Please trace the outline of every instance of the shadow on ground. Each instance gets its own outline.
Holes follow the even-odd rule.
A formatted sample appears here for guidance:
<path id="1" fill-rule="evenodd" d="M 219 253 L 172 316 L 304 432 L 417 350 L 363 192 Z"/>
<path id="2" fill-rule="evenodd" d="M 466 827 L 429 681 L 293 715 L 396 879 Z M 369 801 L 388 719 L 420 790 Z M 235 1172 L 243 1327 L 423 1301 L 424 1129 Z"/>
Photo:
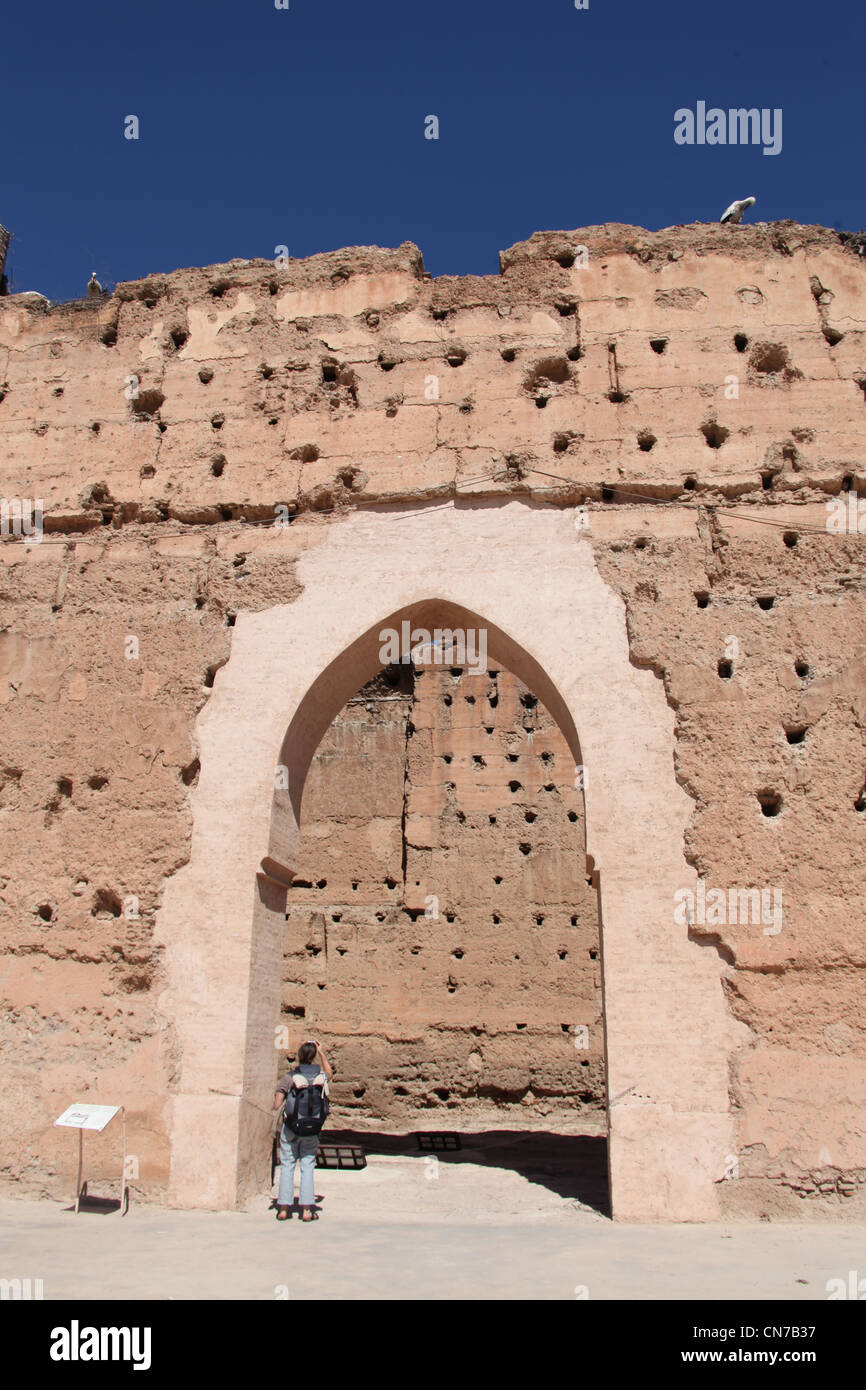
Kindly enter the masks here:
<path id="1" fill-rule="evenodd" d="M 487 1131 L 459 1133 L 461 1149 L 420 1149 L 415 1131 L 398 1135 L 364 1131 L 326 1129 L 322 1135 L 322 1143 L 362 1146 L 369 1158 L 379 1155 L 425 1158 L 433 1155 L 443 1164 L 468 1163 L 515 1171 L 529 1181 L 544 1186 L 565 1199 L 576 1201 L 609 1217 L 610 1211 L 607 1165 L 607 1141 L 604 1137 L 562 1135 L 541 1131 Z"/>

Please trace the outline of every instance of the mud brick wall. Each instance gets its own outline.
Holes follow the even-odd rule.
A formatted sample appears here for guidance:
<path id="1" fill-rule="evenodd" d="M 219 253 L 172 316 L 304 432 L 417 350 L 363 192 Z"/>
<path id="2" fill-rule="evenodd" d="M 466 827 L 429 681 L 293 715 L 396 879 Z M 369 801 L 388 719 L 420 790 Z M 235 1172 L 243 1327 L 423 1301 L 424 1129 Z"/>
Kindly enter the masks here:
<path id="1" fill-rule="evenodd" d="M 693 921 L 684 928 L 697 951 L 713 953 L 733 1032 L 727 1075 L 736 1133 L 724 1199 L 777 1211 L 853 1211 L 866 1178 L 863 847 L 866 828 L 864 538 L 828 529 L 828 503 L 866 487 L 866 268 L 855 247 L 827 229 L 786 224 L 645 230 L 617 225 L 539 234 L 501 254 L 498 276 L 430 278 L 416 247 L 345 249 L 279 268 L 259 260 L 153 275 L 98 301 L 52 306 L 30 294 L 0 301 L 0 496 L 42 501 L 45 533 L 38 545 L 5 534 L 0 545 L 0 1038 L 0 1172 L 29 1189 L 69 1186 L 69 1147 L 50 1122 L 72 1099 L 126 1102 L 143 1188 L 158 1189 L 169 1173 L 173 1103 L 184 1058 L 174 1021 L 188 1002 L 166 978 L 159 914 L 166 886 L 189 860 L 200 775 L 199 732 L 241 617 L 295 604 L 304 593 L 297 569 L 361 509 L 419 526 L 431 507 L 479 514 L 509 504 L 574 513 L 575 537 L 620 605 L 632 665 L 657 677 L 674 719 L 673 776 L 694 803 L 682 852 L 708 887 L 780 889 L 785 912 L 777 934 L 753 923 Z M 500 670 L 500 704 L 487 735 L 488 680 L 429 667 L 388 706 L 370 689 L 338 716 L 319 751 L 304 795 L 303 864 L 289 893 L 282 1017 L 318 1027 L 341 1059 L 337 1092 L 347 1117 L 365 1124 L 414 1121 L 420 1113 L 489 1121 L 490 1107 L 548 1108 L 548 1120 L 596 1109 L 604 1087 L 595 945 L 605 948 L 584 850 L 583 800 L 569 780 L 566 744 L 542 706 L 525 727 L 527 686 Z M 524 583 L 541 608 L 556 609 L 558 576 L 541 555 Z M 588 1023 L 591 1049 L 583 1059 L 561 1029 Z M 550 794 L 529 740 L 556 754 Z M 642 730 L 622 727 L 642 767 Z M 562 633 L 579 668 L 582 635 Z M 423 918 L 427 895 L 439 897 L 439 920 Z"/>
<path id="2" fill-rule="evenodd" d="M 320 748 L 306 785 L 299 873 L 289 895 L 284 1002 L 290 1032 L 306 1029 L 324 1043 L 336 1066 L 334 1099 L 349 1123 L 396 1123 L 416 1128 L 430 1109 L 450 1111 L 456 1122 L 497 1125 L 568 1123 L 588 1110 L 604 1111 L 604 1074 L 597 894 L 586 878 L 583 795 L 575 787 L 575 763 L 557 726 L 537 698 L 508 672 L 494 668 L 484 675 L 430 664 L 422 668 L 396 667 L 372 683 L 341 712 Z"/>

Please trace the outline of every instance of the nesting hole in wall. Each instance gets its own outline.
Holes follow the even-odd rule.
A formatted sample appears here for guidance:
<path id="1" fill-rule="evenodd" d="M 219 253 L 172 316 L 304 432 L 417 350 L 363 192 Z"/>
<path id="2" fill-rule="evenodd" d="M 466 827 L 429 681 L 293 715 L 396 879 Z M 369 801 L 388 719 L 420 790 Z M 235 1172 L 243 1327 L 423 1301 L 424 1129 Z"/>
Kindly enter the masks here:
<path id="1" fill-rule="evenodd" d="M 782 538 L 784 543 L 787 548 L 791 549 L 796 547 L 798 543 L 798 533 L 791 531 L 785 531 Z"/>
<path id="2" fill-rule="evenodd" d="M 774 607 L 775 599 L 773 596 L 761 596 L 757 598 L 757 606 L 764 611 L 768 611 Z"/>
<path id="3" fill-rule="evenodd" d="M 184 785 L 188 786 L 196 784 L 200 770 L 200 762 L 198 758 L 195 758 L 180 771 L 181 779 Z"/>
<path id="4" fill-rule="evenodd" d="M 63 777 L 58 780 L 56 784 L 57 790 L 61 797 L 71 798 L 73 791 L 73 784 L 70 778 Z"/>
<path id="5" fill-rule="evenodd" d="M 575 811 L 571 810 L 568 813 L 568 819 L 571 823 L 575 823 L 578 819 L 578 815 Z"/>
<path id="6" fill-rule="evenodd" d="M 699 591 L 694 594 L 698 608 L 705 609 L 710 605 L 710 594 L 706 591 Z"/>
<path id="7" fill-rule="evenodd" d="M 796 745 L 804 743 L 807 730 L 807 726 L 798 725 L 785 728 L 787 742 L 791 745 Z"/>
<path id="8" fill-rule="evenodd" d="M 762 490 L 772 490 L 774 483 L 774 473 L 769 470 L 763 470 L 760 475 Z"/>
<path id="9" fill-rule="evenodd" d="M 581 347 L 578 345 L 574 345 L 566 351 L 566 356 L 569 361 L 579 361 L 583 355 Z"/>
<path id="10" fill-rule="evenodd" d="M 118 334 L 116 324 L 106 325 L 100 335 L 100 340 L 102 344 L 108 347 L 112 347 L 116 346 Z"/>
<path id="11" fill-rule="evenodd" d="M 189 339 L 189 334 L 186 330 L 179 328 L 171 330 L 170 335 L 171 340 L 176 350 L 181 350 Z"/>
<path id="12" fill-rule="evenodd" d="M 198 374 L 199 380 L 204 384 L 208 384 L 212 381 L 214 374 L 213 368 L 207 367 L 203 367 L 199 369 Z"/>
<path id="13" fill-rule="evenodd" d="M 614 499 L 614 489 L 611 487 L 606 485 L 601 488 L 602 501 L 607 502 L 612 502 Z"/>
<path id="14" fill-rule="evenodd" d="M 730 431 L 725 427 L 719 424 L 715 421 L 710 421 L 701 426 L 700 432 L 702 433 L 708 446 L 713 449 L 720 449 L 729 436 Z"/>
<path id="15" fill-rule="evenodd" d="M 534 823 L 537 817 L 535 812 L 527 809 L 524 813 L 524 818 L 526 822 L 530 824 Z"/>
<path id="16" fill-rule="evenodd" d="M 520 842 L 519 847 L 520 851 L 524 856 L 528 856 L 531 852 L 532 845 L 528 842 Z"/>
<path id="17" fill-rule="evenodd" d="M 109 784 L 109 779 L 107 776 L 97 775 L 92 775 L 88 780 L 87 784 L 90 789 L 99 791 Z"/>
<path id="18" fill-rule="evenodd" d="M 697 479 L 693 476 L 689 475 L 684 481 L 683 486 L 684 491 L 692 491 L 696 489 L 697 485 Z"/>
<path id="19" fill-rule="evenodd" d="M 762 814 L 766 817 L 774 817 L 779 815 L 782 809 L 783 802 L 781 795 L 774 791 L 770 790 L 764 790 L 757 793 L 757 798 L 761 807 Z"/>
<path id="20" fill-rule="evenodd" d="M 750 357 L 750 364 L 755 371 L 760 374 L 775 374 L 785 370 L 789 362 L 789 356 L 787 348 L 783 344 L 763 342 L 756 345 Z"/>
<path id="21" fill-rule="evenodd" d="M 38 906 L 36 910 L 37 915 L 42 921 L 51 922 L 55 919 L 56 909 L 53 904 L 45 903 Z"/>
<path id="22" fill-rule="evenodd" d="M 338 373 L 338 364 L 336 360 L 332 358 L 327 358 L 322 361 L 321 366 L 321 373 L 323 384 L 330 385 L 336 384 Z"/>
<path id="23" fill-rule="evenodd" d="M 655 338 L 650 340 L 650 346 L 654 353 L 661 355 L 665 352 L 669 340 L 666 338 Z"/>
<path id="24" fill-rule="evenodd" d="M 748 346 L 749 340 L 746 334 L 739 332 L 734 335 L 733 341 L 736 351 L 740 353 L 744 353 Z"/>
<path id="25" fill-rule="evenodd" d="M 548 357 L 539 360 L 528 373 L 524 385 L 524 390 L 530 393 L 536 390 L 544 383 L 563 385 L 570 380 L 570 369 L 566 358 Z"/>
<path id="26" fill-rule="evenodd" d="M 516 348 L 506 348 L 501 350 L 500 355 L 503 361 L 510 363 L 515 361 L 517 354 Z"/>
<path id="27" fill-rule="evenodd" d="M 843 340 L 844 334 L 828 325 L 823 325 L 822 332 L 824 337 L 829 346 L 833 347 Z"/>
<path id="28" fill-rule="evenodd" d="M 152 418 L 164 403 L 165 398 L 162 392 L 155 387 L 143 390 L 139 390 L 138 395 L 130 402 L 135 418 L 144 420 Z"/>
<path id="29" fill-rule="evenodd" d="M 211 471 L 214 477 L 221 477 L 223 473 L 227 461 L 224 455 L 218 454 L 213 457 L 211 464 Z"/>
<path id="30" fill-rule="evenodd" d="M 852 491 L 854 488 L 854 480 L 853 475 L 843 475 L 841 486 L 841 491 Z"/>
<path id="31" fill-rule="evenodd" d="M 456 368 L 462 365 L 466 361 L 468 353 L 463 349 L 459 348 L 453 348 L 446 353 L 446 361 L 450 367 Z"/>
<path id="32" fill-rule="evenodd" d="M 513 795 L 522 790 L 522 785 L 519 781 L 515 780 L 511 780 L 508 784 L 510 792 L 511 791 Z"/>
<path id="33" fill-rule="evenodd" d="M 576 314 L 577 306 L 576 301 L 569 298 L 564 298 L 556 301 L 555 307 L 560 316 L 565 317 L 569 317 Z"/>
<path id="34" fill-rule="evenodd" d="M 380 352 L 377 359 L 379 367 L 383 371 L 388 372 L 394 369 L 398 362 L 397 357 L 390 353 L 384 352 Z"/>
<path id="35" fill-rule="evenodd" d="M 717 671 L 720 678 L 725 679 L 730 679 L 733 674 L 733 662 L 727 659 L 721 659 L 717 665 Z"/>
<path id="36" fill-rule="evenodd" d="M 637 439 L 638 445 L 640 450 L 646 452 L 650 452 L 657 442 L 656 436 L 650 430 L 643 430 L 638 434 Z"/>
<path id="37" fill-rule="evenodd" d="M 629 398 L 628 393 L 618 387 L 610 390 L 607 394 L 607 399 L 612 403 L 618 404 L 625 403 Z"/>
<path id="38" fill-rule="evenodd" d="M 110 916 L 116 918 L 120 916 L 122 909 L 122 901 L 119 895 L 115 891 L 105 888 L 99 888 L 95 893 L 91 910 L 91 915 L 95 917 L 100 916 Z"/>
<path id="39" fill-rule="evenodd" d="M 794 669 L 798 677 L 803 678 L 807 677 L 810 673 L 810 668 L 808 663 L 804 659 L 799 659 L 795 662 Z"/>
<path id="40" fill-rule="evenodd" d="M 212 428 L 216 431 L 221 430 L 225 422 L 225 416 L 221 412 L 217 412 L 212 416 L 210 421 Z"/>

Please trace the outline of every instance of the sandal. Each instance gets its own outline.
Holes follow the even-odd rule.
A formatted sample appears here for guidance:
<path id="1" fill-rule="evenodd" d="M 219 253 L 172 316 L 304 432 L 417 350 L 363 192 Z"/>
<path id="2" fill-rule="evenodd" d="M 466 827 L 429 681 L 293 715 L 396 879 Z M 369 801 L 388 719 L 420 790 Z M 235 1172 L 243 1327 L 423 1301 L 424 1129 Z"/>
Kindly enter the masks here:
<path id="1" fill-rule="evenodd" d="M 309 1212 L 309 1215 L 302 1215 L 301 1218 L 302 1223 L 308 1224 L 308 1223 L 319 1219 L 319 1212 L 314 1208 L 305 1208 L 305 1211 Z"/>
<path id="2" fill-rule="evenodd" d="M 290 1219 L 290 1206 L 277 1206 L 277 1221 L 284 1221 Z"/>

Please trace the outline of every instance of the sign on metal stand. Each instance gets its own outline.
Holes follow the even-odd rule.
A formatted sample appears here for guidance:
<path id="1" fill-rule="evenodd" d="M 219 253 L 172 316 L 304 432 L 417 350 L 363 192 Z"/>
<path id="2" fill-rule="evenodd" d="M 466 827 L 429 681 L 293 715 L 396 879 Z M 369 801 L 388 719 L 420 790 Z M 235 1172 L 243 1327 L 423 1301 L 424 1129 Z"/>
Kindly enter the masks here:
<path id="1" fill-rule="evenodd" d="M 126 1145 L 125 1108 L 121 1106 L 111 1106 L 86 1103 L 71 1105 L 54 1123 L 55 1127 L 67 1127 L 77 1129 L 79 1133 L 75 1212 L 79 1212 L 82 1198 L 87 1196 L 87 1181 L 82 1181 L 83 1167 L 83 1132 L 87 1130 L 102 1132 L 116 1115 L 120 1112 L 122 1135 L 122 1168 L 119 1212 L 123 1216 L 128 1209 L 128 1190 L 126 1184 Z"/>

